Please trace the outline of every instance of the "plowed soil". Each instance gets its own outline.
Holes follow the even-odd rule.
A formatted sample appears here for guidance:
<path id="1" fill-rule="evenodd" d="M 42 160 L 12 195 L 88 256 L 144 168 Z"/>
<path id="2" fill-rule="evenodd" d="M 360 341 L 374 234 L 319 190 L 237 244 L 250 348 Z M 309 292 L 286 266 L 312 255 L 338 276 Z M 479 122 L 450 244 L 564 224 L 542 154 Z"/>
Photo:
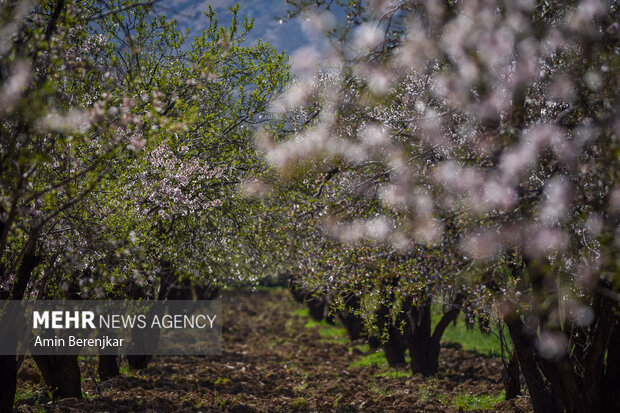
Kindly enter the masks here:
<path id="1" fill-rule="evenodd" d="M 213 412 L 451 412 L 470 411 L 531 412 L 531 405 L 527 397 L 498 403 L 484 411 L 470 402 L 478 397 L 498 396 L 503 390 L 501 378 L 501 360 L 466 352 L 449 345 L 442 348 L 439 375 L 430 379 L 409 375 L 406 370 L 394 370 L 374 365 L 356 367 L 351 364 L 369 354 L 360 344 L 326 338 L 315 328 L 305 326 L 309 319 L 300 314 L 303 305 L 293 301 L 287 290 L 225 292 L 223 296 L 224 354 L 220 356 L 198 357 L 155 357 L 147 369 L 136 372 L 124 371 L 121 377 L 97 383 L 92 368 L 86 361 L 82 361 L 84 398 L 50 401 L 30 360 L 26 360 L 19 375 L 19 391 L 18 412 Z M 461 404 L 463 399 L 471 401 L 466 405 Z"/>

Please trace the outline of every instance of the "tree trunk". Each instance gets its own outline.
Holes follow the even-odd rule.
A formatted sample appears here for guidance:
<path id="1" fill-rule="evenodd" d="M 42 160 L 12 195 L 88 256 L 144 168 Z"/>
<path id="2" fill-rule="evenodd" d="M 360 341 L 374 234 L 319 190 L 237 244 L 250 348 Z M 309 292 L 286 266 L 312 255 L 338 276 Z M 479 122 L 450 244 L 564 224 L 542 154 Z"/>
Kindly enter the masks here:
<path id="1" fill-rule="evenodd" d="M 509 317 L 503 317 L 507 326 L 512 340 L 515 347 L 515 351 L 529 391 L 530 397 L 535 413 L 562 413 L 563 409 L 557 398 L 547 386 L 538 368 L 534 351 L 527 338 L 522 332 L 523 325 L 520 319 L 516 319 Z"/>
<path id="2" fill-rule="evenodd" d="M 392 325 L 388 327 L 388 333 L 389 337 L 387 341 L 383 343 L 383 347 L 387 361 L 390 367 L 399 368 L 406 366 L 405 353 L 407 347 L 405 337 L 398 329 Z"/>
<path id="3" fill-rule="evenodd" d="M 132 371 L 144 369 L 148 366 L 152 358 L 152 355 L 128 355 L 126 356 L 128 363 L 129 367 Z"/>
<path id="4" fill-rule="evenodd" d="M 13 355 L 0 355 L 0 413 L 9 413 L 13 411 L 13 407 L 16 390 L 17 374 L 17 358 Z"/>
<path id="5" fill-rule="evenodd" d="M 76 355 L 56 355 L 48 356 L 36 355 L 32 357 L 41 372 L 46 384 L 50 390 L 54 399 L 74 397 L 80 399 L 82 398 L 81 385 L 81 377 Z"/>
<path id="6" fill-rule="evenodd" d="M 440 350 L 440 345 L 438 341 L 436 341 L 429 337 L 423 339 L 418 336 L 417 338 L 412 338 L 409 342 L 409 348 L 410 352 L 412 373 L 417 374 L 419 373 L 426 377 L 434 376 L 438 371 L 438 361 Z"/>
<path id="7" fill-rule="evenodd" d="M 408 342 L 412 373 L 416 374 L 421 373 L 425 378 L 436 374 L 438 370 L 438 360 L 440 348 L 439 340 L 434 340 L 431 334 L 431 301 L 429 300 L 416 306 L 412 306 L 407 313 L 409 321 L 409 327 Z"/>
<path id="8" fill-rule="evenodd" d="M 462 302 L 462 298 L 458 296 L 455 301 L 452 308 L 444 314 L 431 335 L 431 300 L 427 299 L 416 306 L 408 306 L 406 313 L 409 321 L 408 337 L 409 351 L 411 359 L 411 368 L 413 374 L 421 373 L 425 377 L 434 376 L 438 371 L 440 349 L 440 341 L 443 334 L 451 322 L 455 321 L 459 313 Z"/>
<path id="9" fill-rule="evenodd" d="M 619 318 L 616 314 L 618 306 L 616 301 L 604 296 L 597 294 L 592 306 L 596 315 L 595 319 L 590 326 L 589 343 L 588 347 L 575 355 L 576 361 L 565 355 L 556 359 L 537 358 L 538 364 L 564 405 L 567 413 L 586 413 L 603 411 L 606 369 L 609 368 L 609 345 L 614 334 Z M 580 376 L 576 373 L 575 363 L 581 363 L 583 371 Z M 605 288 L 604 282 L 600 287 Z M 612 349 L 612 360 L 614 355 Z"/>
<path id="10" fill-rule="evenodd" d="M 620 322 L 616 322 L 616 324 L 608 345 L 608 350 L 606 364 L 606 370 L 603 382 L 603 413 L 611 413 L 620 412 L 620 391 L 618 391 L 618 383 L 620 383 Z"/>
<path id="11" fill-rule="evenodd" d="M 309 312 L 312 318 L 317 321 L 322 321 L 325 317 L 325 301 L 321 298 L 311 296 L 306 298 L 306 303 L 309 309 Z"/>
<path id="12" fill-rule="evenodd" d="M 514 350 L 510 359 L 503 373 L 503 378 L 505 393 L 505 400 L 510 400 L 515 398 L 521 394 L 520 379 L 520 372 L 517 354 L 516 350 Z"/>
<path id="13" fill-rule="evenodd" d="M 166 299 L 172 286 L 176 280 L 175 278 L 176 274 L 172 262 L 165 260 L 160 261 L 161 268 L 159 272 L 160 283 L 160 287 L 156 297 L 159 302 Z M 154 348 L 156 347 L 159 340 L 159 334 L 157 334 L 153 331 L 149 330 L 134 329 L 132 332 L 132 343 L 149 343 Z M 129 367 L 132 371 L 144 369 L 148 366 L 153 356 L 151 355 L 126 355 Z M 143 347 L 144 347 L 144 344 L 139 344 Z"/>
<path id="14" fill-rule="evenodd" d="M 397 317 L 396 321 L 392 320 L 389 310 L 385 305 L 381 304 L 376 312 L 379 331 L 379 333 L 382 337 L 385 332 L 387 335 L 387 340 L 381 343 L 384 350 L 387 361 L 390 367 L 398 368 L 406 365 L 405 357 L 405 353 L 407 346 L 405 336 L 401 331 L 399 324 L 403 317 Z"/>
<path id="15" fill-rule="evenodd" d="M 377 335 L 373 334 L 370 334 L 368 337 L 368 343 L 369 347 L 373 350 L 376 350 L 380 348 L 382 343 L 381 344 L 381 340 Z"/>
<path id="16" fill-rule="evenodd" d="M 114 377 L 119 376 L 120 372 L 119 373 L 118 358 L 116 355 L 99 355 L 98 374 L 101 381 L 104 381 Z"/>
<path id="17" fill-rule="evenodd" d="M 0 413 L 12 412 L 16 390 L 18 362 L 15 355 L 0 355 Z M 17 271 L 17 276 L 9 295 L 9 300 L 22 300 L 26 291 L 27 285 L 30 280 L 32 272 L 40 262 L 40 258 L 33 253 L 34 249 L 34 240 L 37 236 L 32 234 L 25 248 L 24 256 Z M 10 329 L 12 324 L 11 320 L 7 319 L 2 315 L 2 320 L 0 320 L 0 330 Z M 14 336 L 4 331 L 0 331 L 4 338 Z M 17 349 L 17 342 L 14 342 L 15 349 Z"/>
<path id="18" fill-rule="evenodd" d="M 361 338 L 363 334 L 363 320 L 354 312 L 360 309 L 360 298 L 352 294 L 345 299 L 345 310 L 339 311 L 337 315 L 339 319 L 345 327 L 351 341 Z"/>

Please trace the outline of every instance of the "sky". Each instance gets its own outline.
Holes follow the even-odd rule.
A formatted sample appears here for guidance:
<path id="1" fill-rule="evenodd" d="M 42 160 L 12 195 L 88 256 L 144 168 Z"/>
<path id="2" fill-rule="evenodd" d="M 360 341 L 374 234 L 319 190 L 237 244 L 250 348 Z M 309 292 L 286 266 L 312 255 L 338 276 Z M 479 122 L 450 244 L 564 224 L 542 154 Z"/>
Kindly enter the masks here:
<path id="1" fill-rule="evenodd" d="M 276 20 L 277 17 L 286 15 L 287 7 L 283 0 L 168 0 L 159 4 L 161 9 L 167 16 L 176 18 L 181 28 L 189 27 L 193 34 L 198 34 L 207 23 L 207 19 L 202 13 L 207 10 L 210 4 L 217 13 L 220 23 L 227 25 L 230 21 L 230 13 L 227 8 L 238 3 L 240 4 L 240 16 L 247 15 L 255 19 L 255 26 L 248 38 L 248 42 L 252 43 L 258 38 L 270 43 L 276 49 L 285 51 L 292 56 L 296 50 L 309 45 L 310 40 L 302 28 L 302 19 L 290 20 Z"/>

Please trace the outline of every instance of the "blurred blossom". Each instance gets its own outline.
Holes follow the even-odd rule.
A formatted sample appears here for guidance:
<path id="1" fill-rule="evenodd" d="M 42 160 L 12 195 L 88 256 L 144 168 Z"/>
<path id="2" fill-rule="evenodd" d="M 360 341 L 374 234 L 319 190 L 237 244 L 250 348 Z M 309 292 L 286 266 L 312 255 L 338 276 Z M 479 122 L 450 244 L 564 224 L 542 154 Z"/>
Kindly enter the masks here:
<path id="1" fill-rule="evenodd" d="M 269 186 L 262 181 L 258 179 L 249 179 L 244 181 L 240 189 L 242 193 L 248 196 L 258 196 L 266 194 L 269 190 Z"/>
<path id="2" fill-rule="evenodd" d="M 485 181 L 484 176 L 476 167 L 463 167 L 454 161 L 447 161 L 439 165 L 433 172 L 433 176 L 436 181 L 450 188 L 457 189 L 461 191 L 469 192 L 471 194 L 478 193 Z"/>
<path id="3" fill-rule="evenodd" d="M 585 327 L 591 324 L 594 320 L 595 315 L 593 310 L 588 306 L 582 304 L 573 300 L 569 300 L 566 305 L 566 311 L 568 319 L 572 322 L 581 327 Z"/>
<path id="4" fill-rule="evenodd" d="M 561 131 L 558 127 L 547 124 L 540 124 L 527 129 L 522 136 L 519 144 L 506 150 L 501 156 L 499 168 L 502 173 L 503 181 L 512 183 L 518 177 L 532 166 L 537 158 L 540 151 L 546 146 L 563 135 Z"/>
<path id="5" fill-rule="evenodd" d="M 441 236 L 442 232 L 442 227 L 437 219 L 433 218 L 421 220 L 415 220 L 414 225 L 413 236 L 417 242 L 428 245 L 432 245 L 440 241 Z"/>
<path id="6" fill-rule="evenodd" d="M 432 216 L 434 209 L 433 203 L 433 199 L 427 191 L 418 187 L 415 191 L 414 200 L 414 205 L 416 216 L 423 218 L 429 218 Z"/>
<path id="7" fill-rule="evenodd" d="M 596 263 L 585 262 L 581 262 L 577 267 L 575 272 L 576 276 L 577 284 L 581 287 L 587 290 L 594 289 L 598 280 L 598 276 L 597 272 L 598 270 Z"/>
<path id="8" fill-rule="evenodd" d="M 503 210 L 507 210 L 515 205 L 518 199 L 516 192 L 511 188 L 495 180 L 489 180 L 484 184 L 483 195 L 484 202 L 489 205 L 490 208 L 498 208 Z"/>
<path id="9" fill-rule="evenodd" d="M 382 17 L 391 10 L 395 8 L 400 2 L 399 0 L 370 0 L 369 2 L 370 10 L 373 15 L 378 18 Z"/>
<path id="10" fill-rule="evenodd" d="M 421 71 L 429 64 L 437 53 L 436 44 L 426 37 L 424 27 L 415 20 L 408 24 L 410 25 L 402 43 L 397 49 L 395 55 L 395 62 L 398 67 L 408 71 Z"/>
<path id="11" fill-rule="evenodd" d="M 0 28 L 0 56 L 4 56 L 12 46 L 15 34 L 19 31 L 25 20 L 24 18 L 31 12 L 34 1 L 30 0 L 20 0 L 11 2 L 12 14 L 11 19 L 4 19 L 3 24 Z M 6 2 L 0 2 L 5 4 L 2 5 L 3 10 L 1 11 L 8 13 L 6 5 L 5 7 Z M 1 98 L 3 94 L 0 94 L 0 101 L 5 102 Z"/>
<path id="12" fill-rule="evenodd" d="M 130 139 L 129 145 L 126 147 L 131 150 L 138 151 L 142 150 L 145 146 L 146 144 L 146 140 L 142 138 L 142 133 L 134 133 Z"/>
<path id="13" fill-rule="evenodd" d="M 478 39 L 476 45 L 479 49 L 480 53 L 483 58 L 490 66 L 495 67 L 507 63 L 507 59 L 511 56 L 514 46 L 514 41 L 515 37 L 513 32 L 509 27 L 503 26 L 493 30 L 483 32 Z"/>
<path id="14" fill-rule="evenodd" d="M 314 73 L 317 69 L 319 60 L 321 56 L 315 48 L 311 47 L 303 47 L 296 50 L 293 54 L 291 58 L 292 62 L 292 68 L 293 72 L 306 75 Z"/>
<path id="15" fill-rule="evenodd" d="M 595 71 L 589 71 L 584 75 L 584 80 L 588 88 L 594 91 L 599 90 L 602 85 L 602 78 L 599 72 Z"/>
<path id="16" fill-rule="evenodd" d="M 540 124 L 527 129 L 524 134 L 521 140 L 529 144 L 534 145 L 538 151 L 539 151 L 552 142 L 555 138 L 564 134 L 562 130 L 558 127 L 554 125 L 550 124 Z"/>
<path id="17" fill-rule="evenodd" d="M 383 203 L 387 206 L 401 208 L 405 208 L 408 204 L 408 192 L 406 188 L 402 186 L 398 186 L 393 184 L 385 184 L 381 186 L 379 192 L 379 196 Z"/>
<path id="18" fill-rule="evenodd" d="M 610 212 L 612 212 L 616 213 L 620 212 L 620 184 L 617 184 L 612 190 L 610 195 L 609 202 L 609 208 Z"/>
<path id="19" fill-rule="evenodd" d="M 526 254 L 531 257 L 543 257 L 548 255 L 566 249 L 568 242 L 568 235 L 564 232 L 556 229 L 532 227 L 525 233 L 523 241 Z"/>
<path id="20" fill-rule="evenodd" d="M 515 6 L 525 11 L 531 11 L 535 8 L 536 4 L 536 0 L 514 0 Z"/>
<path id="21" fill-rule="evenodd" d="M 546 358 L 557 358 L 566 354 L 568 342 L 566 336 L 561 332 L 546 330 L 546 329 L 541 332 L 539 337 L 536 338 L 535 345 L 537 350 L 541 357 Z"/>
<path id="22" fill-rule="evenodd" d="M 388 136 L 384 128 L 378 125 L 372 124 L 364 128 L 360 133 L 360 138 L 361 142 L 369 146 L 383 145 L 389 141 Z"/>
<path id="23" fill-rule="evenodd" d="M 384 37 L 384 33 L 376 23 L 364 23 L 357 28 L 354 34 L 354 47 L 358 53 L 366 53 L 374 49 L 380 45 Z"/>
<path id="24" fill-rule="evenodd" d="M 368 157 L 369 153 L 365 148 L 359 145 L 351 144 L 343 140 L 330 139 L 327 144 L 327 147 L 330 153 L 335 154 L 339 154 L 343 155 L 345 160 L 352 163 L 359 163 L 365 161 Z"/>
<path id="25" fill-rule="evenodd" d="M 60 113 L 52 112 L 40 120 L 39 127 L 63 133 L 86 133 L 90 127 L 92 119 L 91 112 L 84 110 L 72 110 L 65 113 Z"/>
<path id="26" fill-rule="evenodd" d="M 497 235 L 487 231 L 483 231 L 476 234 L 469 235 L 462 241 L 461 246 L 462 249 L 467 256 L 479 260 L 488 260 L 494 258 L 501 250 L 501 243 L 499 238 Z"/>
<path id="27" fill-rule="evenodd" d="M 298 135 L 292 140 L 284 143 L 270 150 L 267 156 L 268 160 L 276 167 L 281 167 L 291 161 L 317 154 L 327 148 L 328 138 L 328 132 L 322 128 L 314 128 L 306 130 L 304 133 Z M 336 145 L 331 149 L 338 150 Z"/>
<path id="28" fill-rule="evenodd" d="M 594 30 L 594 19 L 598 18 L 604 15 L 608 7 L 606 0 L 582 0 L 579 4 L 575 11 L 574 11 L 568 16 L 567 21 L 568 25 L 577 31 L 584 32 L 589 32 Z"/>
<path id="29" fill-rule="evenodd" d="M 386 218 L 382 216 L 371 219 L 367 222 L 366 227 L 366 231 L 369 238 L 378 240 L 382 240 L 386 238 L 390 232 L 391 227 Z"/>
<path id="30" fill-rule="evenodd" d="M 571 202 L 571 189 L 569 184 L 564 177 L 554 177 L 545 185 L 544 194 L 545 198 L 539 212 L 539 216 L 542 221 L 549 224 L 558 222 L 564 220 L 567 216 L 570 210 Z"/>
<path id="31" fill-rule="evenodd" d="M 402 253 L 406 253 L 410 251 L 414 246 L 414 244 L 410 238 L 406 235 L 401 232 L 397 232 L 393 237 L 392 243 L 395 248 Z"/>
<path id="32" fill-rule="evenodd" d="M 556 77 L 550 87 L 548 93 L 551 98 L 559 99 L 565 101 L 572 101 L 575 97 L 575 87 L 569 75 L 563 74 Z"/>
<path id="33" fill-rule="evenodd" d="M 598 236 L 603 229 L 604 222 L 600 214 L 592 213 L 586 221 L 585 225 L 585 229 L 593 236 Z"/>
<path id="34" fill-rule="evenodd" d="M 516 49 L 517 54 L 519 58 L 515 63 L 515 70 L 512 78 L 514 86 L 524 85 L 530 82 L 539 73 L 538 68 L 539 70 L 539 46 L 536 41 L 528 37 L 519 42 Z"/>
<path id="35" fill-rule="evenodd" d="M 333 30 L 336 24 L 336 20 L 332 13 L 327 10 L 325 10 L 319 13 L 311 12 L 307 12 L 303 15 L 301 27 L 305 34 L 312 38 L 316 38 L 323 35 L 324 33 Z"/>
<path id="36" fill-rule="evenodd" d="M 385 70 L 376 69 L 371 71 L 368 75 L 368 86 L 371 92 L 381 95 L 389 92 L 391 86 L 394 79 L 389 72 Z"/>
<path id="37" fill-rule="evenodd" d="M 279 114 L 295 108 L 304 104 L 311 95 L 314 88 L 309 82 L 303 81 L 305 82 L 297 82 L 288 88 L 284 94 L 274 101 L 271 105 L 271 111 Z"/>
<path id="38" fill-rule="evenodd" d="M 0 113 L 6 112 L 10 112 L 17 101 L 25 90 L 31 77 L 31 66 L 24 61 L 21 60 L 14 63 L 11 68 L 11 72 L 7 80 L 6 79 L 0 88 L 0 101 L 3 105 L 0 105 Z"/>

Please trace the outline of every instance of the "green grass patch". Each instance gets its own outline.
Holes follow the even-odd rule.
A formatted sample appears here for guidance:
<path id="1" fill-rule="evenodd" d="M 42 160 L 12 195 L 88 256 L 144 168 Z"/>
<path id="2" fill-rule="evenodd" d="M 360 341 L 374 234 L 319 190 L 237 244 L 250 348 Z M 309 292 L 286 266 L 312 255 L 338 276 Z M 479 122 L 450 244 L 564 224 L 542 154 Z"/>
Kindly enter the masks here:
<path id="1" fill-rule="evenodd" d="M 371 383 L 368 388 L 374 393 L 381 396 L 390 396 L 394 394 L 395 394 L 395 390 L 386 388 L 375 383 Z"/>
<path id="2" fill-rule="evenodd" d="M 292 312 L 292 315 L 303 318 L 307 318 L 310 317 L 309 310 L 309 309 L 304 307 L 296 310 Z"/>
<path id="3" fill-rule="evenodd" d="M 133 377 L 138 377 L 137 374 L 126 365 L 125 364 L 121 364 L 119 367 L 119 371 L 120 375 L 124 376 Z"/>
<path id="4" fill-rule="evenodd" d="M 37 391 L 38 386 L 31 383 L 25 382 L 17 386 L 16 390 L 15 399 L 16 403 L 20 401 L 28 401 L 37 399 L 37 394 L 36 389 Z"/>
<path id="5" fill-rule="evenodd" d="M 391 369 L 391 370 L 379 373 L 374 375 L 376 377 L 401 378 L 404 377 L 411 377 L 412 375 L 411 371 L 409 370 L 397 370 Z"/>
<path id="6" fill-rule="evenodd" d="M 297 397 L 299 398 L 294 399 L 293 404 L 294 407 L 298 409 L 301 409 L 307 406 L 307 402 L 305 398 L 301 397 Z"/>
<path id="7" fill-rule="evenodd" d="M 495 396 L 491 395 L 486 395 L 464 394 L 459 395 L 453 399 L 453 405 L 457 408 L 461 408 L 466 411 L 469 410 L 490 410 L 494 409 L 496 405 L 505 399 L 505 393 L 503 392 Z"/>
<path id="8" fill-rule="evenodd" d="M 381 351 L 375 351 L 365 355 L 350 364 L 349 367 L 365 367 L 376 366 L 382 369 L 388 369 L 389 367 L 385 355 L 384 351 L 380 350 Z"/>
<path id="9" fill-rule="evenodd" d="M 496 395 L 463 393 L 455 396 L 443 392 L 431 381 L 418 385 L 417 392 L 417 396 L 420 402 L 424 403 L 432 400 L 436 400 L 444 406 L 451 406 L 464 411 L 477 410 L 494 410 L 496 405 L 505 399 L 505 394 L 503 391 Z"/>
<path id="10" fill-rule="evenodd" d="M 500 357 L 501 353 L 501 348 L 499 339 L 495 331 L 488 334 L 483 333 L 476 325 L 474 328 L 468 328 L 465 323 L 464 315 L 460 313 L 455 323 L 451 323 L 442 336 L 442 341 L 445 341 L 460 344 L 464 350 L 469 351 L 488 356 L 496 357 Z M 440 320 L 442 315 L 440 305 L 434 305 L 432 317 L 431 321 L 433 330 Z"/>
<path id="11" fill-rule="evenodd" d="M 404 371 L 390 368 L 385 357 L 385 352 L 382 350 L 373 350 L 367 345 L 358 345 L 354 347 L 364 354 L 357 360 L 350 363 L 349 368 L 360 367 L 366 367 L 375 366 L 386 371 L 376 374 L 381 375 L 388 377 L 404 377 L 404 375 L 410 376 L 411 374 Z M 409 350 L 405 350 L 405 361 L 408 367 L 410 361 Z"/>
<path id="12" fill-rule="evenodd" d="M 420 384 L 419 386 L 418 384 L 417 395 L 418 399 L 421 403 L 425 403 L 433 398 L 434 394 L 433 390 L 429 389 L 427 386 Z"/>
<path id="13" fill-rule="evenodd" d="M 305 323 L 304 327 L 309 328 L 318 329 L 318 332 L 321 337 L 321 341 L 332 343 L 347 344 L 349 341 L 347 334 L 346 329 L 338 325 L 330 324 L 323 320 L 322 321 L 318 321 L 311 319 Z"/>
<path id="14" fill-rule="evenodd" d="M 231 383 L 231 381 L 229 378 L 225 377 L 221 377 L 217 379 L 216 379 L 214 383 L 215 386 L 223 386 L 227 385 Z"/>

